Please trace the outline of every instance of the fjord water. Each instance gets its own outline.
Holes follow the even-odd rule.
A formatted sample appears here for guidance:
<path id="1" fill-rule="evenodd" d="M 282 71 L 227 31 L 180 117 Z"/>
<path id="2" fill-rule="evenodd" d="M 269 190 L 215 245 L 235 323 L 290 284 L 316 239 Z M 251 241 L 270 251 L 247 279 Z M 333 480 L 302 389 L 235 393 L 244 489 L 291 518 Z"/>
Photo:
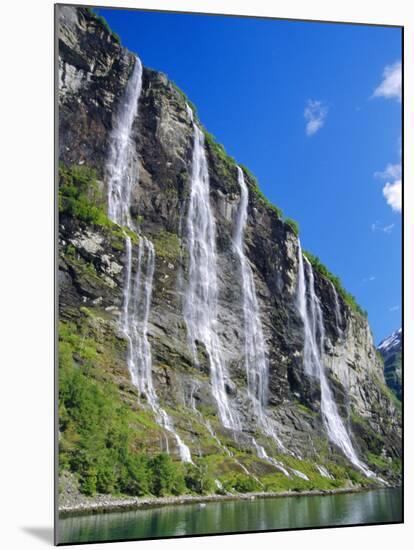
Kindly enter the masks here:
<path id="1" fill-rule="evenodd" d="M 184 315 L 187 328 L 189 344 L 196 364 L 198 360 L 196 345 L 196 340 L 204 345 L 208 358 L 210 366 L 212 393 L 216 401 L 220 419 L 224 427 L 234 429 L 240 428 L 236 414 L 232 409 L 226 391 L 226 371 L 217 330 L 217 296 L 218 292 L 217 279 L 217 269 L 216 234 L 215 222 L 210 202 L 210 191 L 208 167 L 204 144 L 204 134 L 193 120 L 193 113 L 187 105 L 188 114 L 193 122 L 194 139 L 192 157 L 190 188 L 190 195 L 187 218 L 187 244 L 189 257 L 188 280 L 185 294 Z"/>
<path id="2" fill-rule="evenodd" d="M 323 317 L 320 302 L 315 292 L 313 269 L 309 261 L 303 254 L 299 244 L 298 255 L 298 262 L 299 266 L 298 273 L 297 302 L 298 309 L 303 322 L 304 338 L 304 369 L 306 374 L 319 380 L 321 393 L 321 410 L 327 432 L 331 441 L 340 448 L 347 458 L 368 477 L 375 476 L 358 457 L 346 428 L 341 418 L 329 384 L 323 363 L 324 339 L 325 335 Z"/>
<path id="3" fill-rule="evenodd" d="M 340 494 L 325 496 L 297 496 L 278 498 L 267 498 L 244 501 L 222 501 L 207 503 L 203 506 L 196 504 L 171 506 L 131 512 L 124 512 L 64 518 L 59 521 L 59 542 L 86 542 L 106 540 L 135 539 L 221 533 L 260 531 L 278 529 L 295 529 L 311 527 L 333 526 L 398 522 L 402 522 L 402 492 L 400 488 L 386 488 L 358 493 Z"/>
<path id="4" fill-rule="evenodd" d="M 128 343 L 128 351 L 127 362 L 132 382 L 139 392 L 139 396 L 143 395 L 154 413 L 157 423 L 174 436 L 182 461 L 191 462 L 191 453 L 175 430 L 171 419 L 160 405 L 152 380 L 152 364 L 151 347 L 147 336 L 155 265 L 155 253 L 153 243 L 147 238 L 139 235 L 138 229 L 132 221 L 130 214 L 132 185 L 138 181 L 138 158 L 132 139 L 132 127 L 138 112 L 138 107 L 142 86 L 142 63 L 136 56 L 134 67 L 117 111 L 114 127 L 111 133 L 107 166 L 108 180 L 108 215 L 112 221 L 136 234 L 139 241 L 136 251 L 136 268 L 134 273 L 133 266 L 134 251 L 131 235 L 124 231 L 126 257 L 123 290 L 123 300 L 120 324 Z"/>

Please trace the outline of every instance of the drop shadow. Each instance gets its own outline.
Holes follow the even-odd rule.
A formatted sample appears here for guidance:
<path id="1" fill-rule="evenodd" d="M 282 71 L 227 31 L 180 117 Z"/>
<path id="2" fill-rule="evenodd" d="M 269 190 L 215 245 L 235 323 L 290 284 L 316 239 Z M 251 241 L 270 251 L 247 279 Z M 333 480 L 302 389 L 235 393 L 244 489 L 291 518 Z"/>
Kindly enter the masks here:
<path id="1" fill-rule="evenodd" d="M 46 542 L 53 546 L 54 543 L 54 531 L 53 527 L 21 527 L 22 531 L 44 542 Z"/>

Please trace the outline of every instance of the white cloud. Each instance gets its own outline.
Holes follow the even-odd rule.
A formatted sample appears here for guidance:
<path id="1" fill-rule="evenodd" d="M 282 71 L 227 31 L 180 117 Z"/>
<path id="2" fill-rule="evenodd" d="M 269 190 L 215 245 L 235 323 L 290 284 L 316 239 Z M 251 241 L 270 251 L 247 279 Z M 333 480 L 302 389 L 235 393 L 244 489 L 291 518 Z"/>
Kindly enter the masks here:
<path id="1" fill-rule="evenodd" d="M 368 277 L 363 279 L 363 283 L 375 281 L 377 277 L 372 275 Z"/>
<path id="2" fill-rule="evenodd" d="M 381 223 L 378 221 L 374 222 L 376 223 L 371 224 L 371 230 L 374 231 L 379 231 L 389 234 L 391 233 L 395 225 L 394 223 L 387 225 L 385 225 Z"/>
<path id="3" fill-rule="evenodd" d="M 401 178 L 401 165 L 400 163 L 396 164 L 391 164 L 389 163 L 386 167 L 384 171 L 380 172 L 375 172 L 374 176 L 378 178 L 385 179 L 391 179 L 396 180 Z"/>
<path id="4" fill-rule="evenodd" d="M 388 180 L 385 184 L 382 191 L 387 202 L 395 212 L 401 212 L 402 204 L 402 197 L 401 163 L 393 164 L 388 163 L 384 171 L 377 172 L 373 175 L 377 178 Z"/>
<path id="5" fill-rule="evenodd" d="M 389 310 L 390 312 L 394 312 L 399 310 L 400 309 L 398 305 L 394 305 L 396 306 L 392 306 Z"/>
<path id="6" fill-rule="evenodd" d="M 383 72 L 383 79 L 379 86 L 374 90 L 373 97 L 395 98 L 401 101 L 402 79 L 402 66 L 400 61 L 394 62 L 394 64 L 386 66 Z"/>
<path id="7" fill-rule="evenodd" d="M 322 128 L 325 122 L 328 112 L 328 107 L 321 101 L 308 99 L 304 112 L 304 117 L 306 121 L 306 133 L 308 136 L 312 136 Z"/>
<path id="8" fill-rule="evenodd" d="M 393 183 L 386 183 L 383 189 L 383 194 L 386 199 L 387 203 L 390 205 L 393 210 L 397 212 L 401 212 L 402 201 L 401 197 L 402 193 L 402 184 L 401 180 L 398 180 Z"/>

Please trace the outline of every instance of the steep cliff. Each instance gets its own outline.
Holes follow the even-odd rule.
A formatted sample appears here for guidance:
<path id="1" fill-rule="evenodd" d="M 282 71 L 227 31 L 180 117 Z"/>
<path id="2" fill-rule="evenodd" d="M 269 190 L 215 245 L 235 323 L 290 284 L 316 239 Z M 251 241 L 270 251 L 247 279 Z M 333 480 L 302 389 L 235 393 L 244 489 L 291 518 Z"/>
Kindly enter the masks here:
<path id="1" fill-rule="evenodd" d="M 380 483 L 377 476 L 396 483 L 400 475 L 401 440 L 400 417 L 388 393 L 367 320 L 316 265 L 306 262 L 305 276 L 313 275 L 315 296 L 320 305 L 324 334 L 320 354 L 331 393 L 346 432 L 366 470 L 356 467 L 327 434 L 326 417 L 322 412 L 320 376 L 309 376 L 304 369 L 304 324 L 298 308 L 298 286 L 300 247 L 296 232 L 262 196 L 253 177 L 244 167 L 242 175 L 249 194 L 243 248 L 253 278 L 268 366 L 265 412 L 267 429 L 261 424 L 250 392 L 246 360 L 241 268 L 234 237 L 241 197 L 240 174 L 234 160 L 206 132 L 205 149 L 209 180 L 209 201 L 215 224 L 215 253 L 217 269 L 217 308 L 214 329 L 224 370 L 225 399 L 238 418 L 238 429 L 222 423 L 212 381 L 212 361 L 205 344 L 197 338 L 197 362 L 190 345 L 184 312 L 190 281 L 189 222 L 196 127 L 203 128 L 188 106 L 186 96 L 163 74 L 144 67 L 137 115 L 133 119 L 129 137 L 133 147 L 131 197 L 128 206 L 129 222 L 123 225 L 108 217 L 108 158 L 113 132 L 128 82 L 138 61 L 90 11 L 80 8 L 58 7 L 59 59 L 59 302 L 61 354 L 60 442 L 61 470 L 70 470 L 79 476 L 84 492 L 120 490 L 139 494 L 151 490 L 129 484 L 106 483 L 96 458 L 90 458 L 97 427 L 102 426 L 102 448 L 109 454 L 114 432 L 121 437 L 132 456 L 152 456 L 165 450 L 178 461 L 180 455 L 176 435 L 189 449 L 196 469 L 204 468 L 219 490 L 250 490 L 254 485 L 271 489 L 331 488 L 354 483 Z M 149 406 L 148 392 L 133 383 L 128 368 L 129 343 L 120 325 L 125 299 L 125 280 L 128 260 L 127 237 L 135 250 L 147 239 L 155 251 L 150 310 L 145 333 L 151 352 L 151 374 L 158 409 Z M 129 273 L 140 273 L 139 258 L 133 254 Z M 174 431 L 156 414 L 165 413 Z M 77 416 L 76 408 L 86 411 Z"/>

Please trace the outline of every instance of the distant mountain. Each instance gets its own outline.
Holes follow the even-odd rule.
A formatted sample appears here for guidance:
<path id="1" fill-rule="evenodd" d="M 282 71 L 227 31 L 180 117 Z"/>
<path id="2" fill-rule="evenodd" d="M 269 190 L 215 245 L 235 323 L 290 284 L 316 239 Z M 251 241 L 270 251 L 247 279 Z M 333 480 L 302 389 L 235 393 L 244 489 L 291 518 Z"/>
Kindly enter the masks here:
<path id="1" fill-rule="evenodd" d="M 387 385 L 401 401 L 402 369 L 401 351 L 402 349 L 402 329 L 400 328 L 392 333 L 392 334 L 381 342 L 378 347 L 378 350 L 381 354 L 384 360 L 384 373 Z"/>

